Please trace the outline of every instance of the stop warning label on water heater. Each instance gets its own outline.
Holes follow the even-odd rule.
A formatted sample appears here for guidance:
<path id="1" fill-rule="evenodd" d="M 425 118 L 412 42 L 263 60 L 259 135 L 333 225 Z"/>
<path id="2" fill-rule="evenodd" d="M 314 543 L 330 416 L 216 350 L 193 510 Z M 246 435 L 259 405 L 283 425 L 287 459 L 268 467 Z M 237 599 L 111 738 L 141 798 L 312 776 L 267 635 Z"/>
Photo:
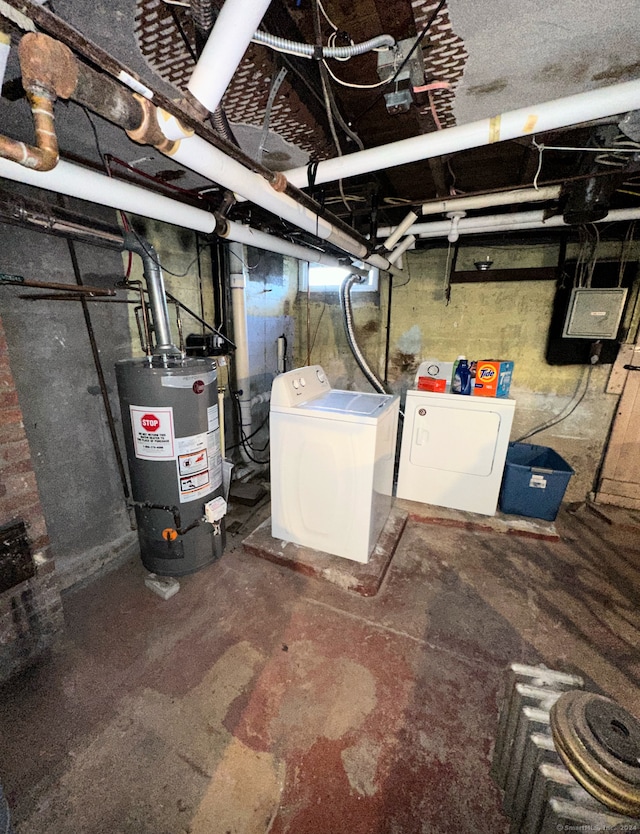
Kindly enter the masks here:
<path id="1" fill-rule="evenodd" d="M 175 460 L 173 407 L 152 408 L 130 405 L 130 412 L 135 453 L 137 458 L 151 460 Z"/>

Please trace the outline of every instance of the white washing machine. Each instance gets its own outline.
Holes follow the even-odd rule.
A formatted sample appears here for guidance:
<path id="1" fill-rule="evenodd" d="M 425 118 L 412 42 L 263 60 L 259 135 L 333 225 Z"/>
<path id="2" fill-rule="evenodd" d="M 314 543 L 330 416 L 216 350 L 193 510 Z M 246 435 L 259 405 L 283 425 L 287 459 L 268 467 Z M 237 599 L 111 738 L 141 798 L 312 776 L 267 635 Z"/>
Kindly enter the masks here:
<path id="1" fill-rule="evenodd" d="M 362 393 L 332 389 L 321 366 L 309 366 L 276 376 L 272 386 L 270 414 L 272 537 L 363 563 L 367 563 L 392 507 L 393 473 L 400 397 L 374 393 Z"/>
<path id="2" fill-rule="evenodd" d="M 397 488 L 397 497 L 415 501 L 487 515 L 495 515 L 505 463 L 516 400 L 505 398 L 492 398 L 409 390 L 407 392 Z"/>

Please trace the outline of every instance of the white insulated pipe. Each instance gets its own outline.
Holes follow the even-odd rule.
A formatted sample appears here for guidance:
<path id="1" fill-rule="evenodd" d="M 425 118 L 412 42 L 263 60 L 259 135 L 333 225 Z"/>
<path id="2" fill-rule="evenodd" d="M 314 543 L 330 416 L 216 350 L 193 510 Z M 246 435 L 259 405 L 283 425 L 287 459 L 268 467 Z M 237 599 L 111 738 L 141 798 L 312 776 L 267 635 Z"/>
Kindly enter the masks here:
<path id="1" fill-rule="evenodd" d="M 637 109 L 640 98 L 640 79 L 626 82 L 523 108 L 467 124 L 432 132 L 320 162 L 315 177 L 316 184 L 320 184 L 486 145 L 623 113 Z M 291 185 L 305 188 L 308 184 L 306 165 L 284 172 Z"/>
<path id="2" fill-rule="evenodd" d="M 389 260 L 394 264 L 396 264 L 403 254 L 410 248 L 414 247 L 416 240 L 415 235 L 407 235 L 389 256 Z"/>
<path id="3" fill-rule="evenodd" d="M 226 454 L 225 423 L 225 391 L 224 387 L 218 387 L 218 413 L 219 431 L 221 455 L 224 460 Z"/>
<path id="4" fill-rule="evenodd" d="M 215 216 L 210 212 L 185 204 L 135 185 L 111 178 L 104 174 L 61 160 L 52 171 L 36 171 L 0 157 L 0 177 L 91 202 L 205 233 L 214 233 L 216 225 Z"/>
<path id="5" fill-rule="evenodd" d="M 451 199 L 430 201 L 422 205 L 421 210 L 422 215 L 429 215 L 459 211 L 464 211 L 484 208 L 535 202 L 542 202 L 556 199 L 560 196 L 561 185 L 537 188 L 528 188 L 464 197 L 456 197 Z"/>
<path id="6" fill-rule="evenodd" d="M 406 232 L 408 228 L 414 224 L 418 216 L 415 212 L 410 211 L 400 224 L 391 232 L 387 240 L 385 240 L 383 246 L 389 251 L 393 250 L 395 245 Z"/>
<path id="7" fill-rule="evenodd" d="M 468 218 L 460 219 L 458 228 L 460 235 L 535 229 L 543 229 L 563 227 L 573 228 L 570 224 L 566 224 L 561 215 L 554 216 L 545 220 L 543 211 L 525 212 Z M 409 231 L 423 239 L 447 237 L 449 233 L 451 222 L 447 220 L 416 224 Z M 599 221 L 594 221 L 605 223 L 630 221 L 640 219 L 640 208 L 629 208 L 611 210 L 606 217 Z"/>
<path id="8" fill-rule="evenodd" d="M 188 91 L 211 112 L 217 109 L 228 86 L 270 4 L 270 0 L 226 0 L 219 14 L 188 84 Z"/>
<path id="9" fill-rule="evenodd" d="M 47 172 L 38 172 L 0 157 L 0 177 L 113 208 L 207 234 L 216 232 L 216 218 L 212 213 L 186 204 L 135 185 L 111 178 L 104 174 L 61 160 L 55 168 Z M 333 266 L 341 266 L 339 259 L 320 251 L 289 242 L 238 223 L 228 222 L 228 232 L 222 237 L 269 251 L 291 256 L 301 260 Z"/>
<path id="10" fill-rule="evenodd" d="M 334 267 L 341 267 L 345 265 L 338 259 L 319 250 L 315 250 L 283 239 L 278 239 L 264 232 L 253 229 L 249 226 L 227 220 L 227 231 L 219 233 L 221 237 L 246 245 L 288 256 L 312 263 L 317 263 Z"/>
<path id="11" fill-rule="evenodd" d="M 4 31 L 0 30 L 0 91 L 1 91 L 4 80 L 8 59 L 11 47 L 10 40 L 10 36 Z"/>
<path id="12" fill-rule="evenodd" d="M 232 191 L 288 222 L 332 244 L 358 259 L 367 257 L 366 247 L 338 229 L 326 220 L 300 204 L 283 192 L 275 190 L 262 176 L 251 171 L 196 135 L 192 135 L 177 142 L 168 156 L 188 168 Z"/>
<path id="13" fill-rule="evenodd" d="M 248 327 L 246 308 L 246 280 L 244 272 L 244 248 L 241 243 L 231 242 L 229 246 L 229 274 L 231 297 L 233 332 L 233 337 L 236 348 L 234 355 L 234 361 L 236 390 L 242 392 L 239 396 L 241 423 L 241 431 L 250 436 L 252 427 Z M 244 462 L 249 465 L 253 463 L 246 453 L 241 436 L 239 444 L 239 449 Z"/>

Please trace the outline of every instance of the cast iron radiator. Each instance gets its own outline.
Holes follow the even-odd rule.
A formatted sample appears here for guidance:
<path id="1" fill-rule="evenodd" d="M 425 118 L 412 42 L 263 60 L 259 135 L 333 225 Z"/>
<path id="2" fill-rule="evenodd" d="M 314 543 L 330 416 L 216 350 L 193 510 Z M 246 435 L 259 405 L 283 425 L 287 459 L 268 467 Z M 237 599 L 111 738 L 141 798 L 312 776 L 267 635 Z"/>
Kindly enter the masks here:
<path id="1" fill-rule="evenodd" d="M 617 832 L 640 831 L 640 722 L 610 699 L 583 690 L 584 683 L 580 677 L 539 667 L 512 664 L 508 670 L 504 698 L 501 708 L 491 774 L 503 792 L 503 810 L 511 820 L 510 834 L 548 834 L 560 832 Z"/>

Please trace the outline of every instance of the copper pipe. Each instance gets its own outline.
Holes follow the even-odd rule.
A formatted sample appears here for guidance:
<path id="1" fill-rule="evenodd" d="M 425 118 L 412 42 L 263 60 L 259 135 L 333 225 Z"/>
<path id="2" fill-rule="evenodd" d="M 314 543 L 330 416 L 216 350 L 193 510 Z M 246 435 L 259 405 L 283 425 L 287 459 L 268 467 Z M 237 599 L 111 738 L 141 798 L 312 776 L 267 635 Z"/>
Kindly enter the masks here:
<path id="1" fill-rule="evenodd" d="M 0 273 L 0 286 L 9 285 L 32 288 L 40 288 L 52 290 L 58 290 L 67 293 L 71 291 L 75 294 L 79 294 L 95 296 L 113 296 L 116 294 L 114 289 L 106 288 L 99 288 L 86 285 L 79 286 L 75 286 L 63 283 L 50 282 L 24 279 L 20 276 L 8 276 Z"/>
<path id="2" fill-rule="evenodd" d="M 22 39 L 18 48 L 23 86 L 27 95 L 34 121 L 36 144 L 32 146 L 0 135 L 0 156 L 34 170 L 48 171 L 54 168 L 59 158 L 57 138 L 55 132 L 53 106 L 57 97 L 68 98 L 77 83 L 77 64 L 70 50 L 62 44 L 42 34 L 28 33 Z"/>
<path id="3" fill-rule="evenodd" d="M 27 95 L 33 116 L 36 139 L 36 145 L 32 146 L 20 141 L 11 139 L 5 136 L 0 136 L 0 156 L 31 169 L 43 171 L 53 170 L 59 159 L 57 138 L 55 132 L 53 108 L 55 97 L 43 89 L 38 92 L 34 90 L 28 90 Z"/>
<path id="4" fill-rule="evenodd" d="M 173 100 L 156 89 L 151 90 L 138 75 L 96 44 L 86 38 L 76 29 L 45 7 L 30 0 L 3 0 L 10 6 L 25 14 L 41 28 L 63 45 L 75 51 L 85 60 L 120 82 L 128 78 L 132 86 L 143 88 L 157 106 L 176 118 L 185 127 L 250 170 L 261 175 L 270 183 L 282 181 L 278 174 L 258 163 L 230 142 L 225 140 L 203 123 L 202 115 L 191 112 L 184 98 L 179 101 Z M 372 243 L 349 225 L 329 211 L 304 192 L 287 182 L 284 192 L 301 205 L 321 217 L 371 251 L 373 247 Z"/>
<path id="5" fill-rule="evenodd" d="M 76 302 L 80 300 L 80 295 L 76 290 L 66 293 L 35 293 L 18 295 L 17 297 L 24 300 L 68 301 L 72 301 Z M 113 304 L 127 304 L 131 305 L 138 304 L 138 301 L 134 299 L 125 299 L 108 297 L 94 297 L 90 295 L 85 297 L 87 302 L 103 302 Z"/>

